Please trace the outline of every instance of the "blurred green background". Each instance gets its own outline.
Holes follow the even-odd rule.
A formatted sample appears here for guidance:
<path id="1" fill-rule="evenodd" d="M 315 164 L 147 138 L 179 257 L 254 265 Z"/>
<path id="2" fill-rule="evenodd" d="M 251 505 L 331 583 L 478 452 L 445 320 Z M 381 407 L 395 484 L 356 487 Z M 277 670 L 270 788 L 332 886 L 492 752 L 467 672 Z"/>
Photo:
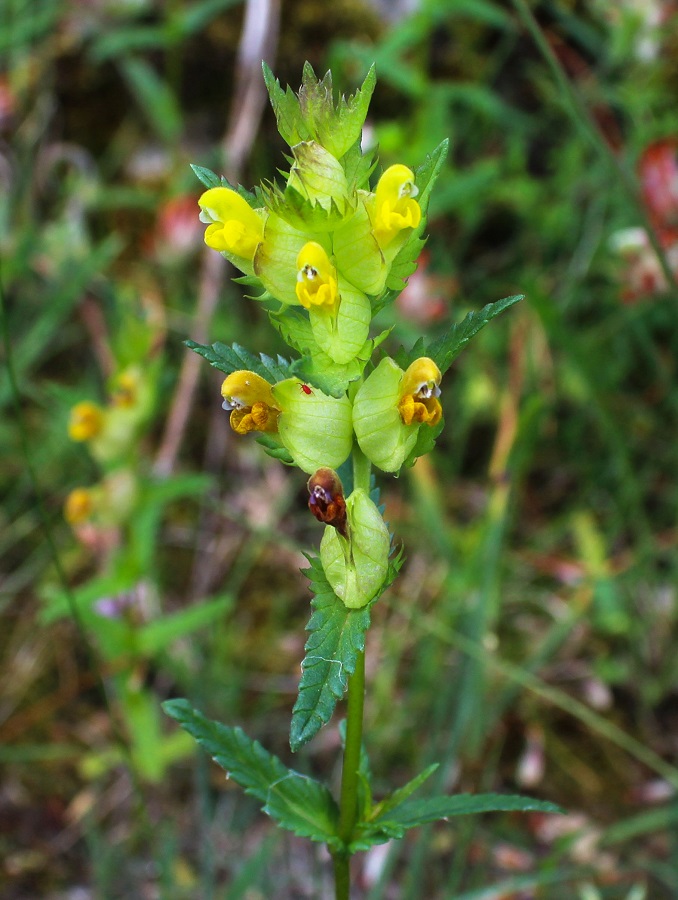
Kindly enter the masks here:
<path id="1" fill-rule="evenodd" d="M 302 551 L 317 544 L 321 531 L 306 509 L 305 479 L 230 432 L 220 405 L 218 374 L 184 348 L 182 340 L 239 342 L 256 352 L 285 352 L 264 314 L 203 242 L 196 201 L 202 189 L 188 163 L 208 166 L 249 187 L 275 175 L 285 149 L 264 94 L 259 64 L 264 56 L 282 82 L 298 88 L 304 59 L 350 93 L 376 61 L 378 83 L 364 140 L 379 145 L 382 163 L 418 164 L 446 136 L 452 149 L 431 201 L 428 241 L 418 271 L 383 322 L 392 325 L 391 351 L 511 293 L 526 299 L 492 323 L 454 365 L 442 388 L 447 426 L 435 452 L 397 479 L 380 480 L 387 519 L 407 551 L 403 576 L 375 608 L 368 646 L 367 742 L 377 782 L 393 788 L 434 760 L 443 762 L 432 790 L 521 792 L 555 801 L 568 810 L 564 817 L 502 815 L 427 828 L 359 858 L 355 898 L 669 898 L 678 896 L 677 414 L 678 124 L 678 14 L 674 3 L 558 0 L 373 0 L 165 0 L 4 0 L 0 6 L 0 239 L 4 344 L 0 388 L 0 763 L 0 892 L 7 900 L 113 898 L 320 898 L 332 896 L 325 851 L 281 833 L 160 714 L 160 700 L 185 695 L 210 716 L 240 726 L 298 769 L 336 780 L 339 737 L 332 725 L 293 759 L 287 741 L 309 609 Z M 80 401 L 111 402 L 120 372 L 138 372 L 149 394 L 122 476 L 68 437 L 69 409 Z M 91 487 L 126 502 L 107 518 L 69 526 L 62 509 L 73 488 Z"/>

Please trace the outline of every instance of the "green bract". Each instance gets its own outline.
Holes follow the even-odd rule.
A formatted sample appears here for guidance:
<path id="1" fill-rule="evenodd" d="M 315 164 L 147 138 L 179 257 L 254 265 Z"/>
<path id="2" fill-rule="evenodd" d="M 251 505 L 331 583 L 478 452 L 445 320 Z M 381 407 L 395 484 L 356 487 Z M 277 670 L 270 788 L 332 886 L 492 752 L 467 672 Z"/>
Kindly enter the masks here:
<path id="1" fill-rule="evenodd" d="M 347 397 L 336 398 L 328 396 L 296 379 L 287 379 L 272 387 L 273 395 L 282 410 L 278 423 L 279 437 L 298 467 L 310 475 L 323 466 L 336 469 L 345 461 L 351 451 L 353 440 L 351 420 L 351 405 Z"/>
<path id="2" fill-rule="evenodd" d="M 361 450 L 374 465 L 387 472 L 397 472 L 408 457 L 416 444 L 419 425 L 405 425 L 402 421 L 398 407 L 403 371 L 392 359 L 386 357 L 368 377 L 357 392 L 353 406 L 353 427 Z"/>
<path id="3" fill-rule="evenodd" d="M 375 68 L 371 67 L 360 90 L 347 99 L 342 96 L 336 106 L 333 100 L 332 76 L 329 71 L 322 80 L 316 79 L 312 67 L 307 62 L 303 69 L 302 86 L 297 97 L 289 87 L 284 92 L 267 65 L 263 64 L 263 73 L 281 136 L 291 147 L 301 141 L 316 140 L 339 160 L 359 139 L 376 81 Z"/>
<path id="4" fill-rule="evenodd" d="M 363 489 L 356 489 L 346 501 L 349 539 L 345 539 L 331 526 L 326 527 L 320 546 L 320 557 L 328 582 L 347 608 L 356 609 L 363 607 L 378 594 L 387 577 L 390 546 L 390 535 L 378 509 Z"/>
<path id="5" fill-rule="evenodd" d="M 328 229 L 340 225 L 347 212 L 354 210 L 349 206 L 348 187 L 344 170 L 340 163 L 317 143 L 312 141 L 299 143 L 292 148 L 294 163 L 291 169 L 285 194 L 295 192 L 313 204 L 317 204 L 327 211 L 334 210 L 334 215 L 328 218 L 324 226 Z"/>

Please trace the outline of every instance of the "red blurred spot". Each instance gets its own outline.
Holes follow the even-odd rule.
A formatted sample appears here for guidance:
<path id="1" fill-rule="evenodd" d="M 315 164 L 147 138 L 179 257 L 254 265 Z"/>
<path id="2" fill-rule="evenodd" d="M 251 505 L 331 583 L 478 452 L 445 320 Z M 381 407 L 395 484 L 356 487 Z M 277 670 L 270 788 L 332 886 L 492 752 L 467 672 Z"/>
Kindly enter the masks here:
<path id="1" fill-rule="evenodd" d="M 638 165 L 638 172 L 643 198 L 649 212 L 652 223 L 663 245 L 667 246 L 678 239 L 678 138 L 667 138 L 655 142 L 648 146 L 641 156 Z"/>

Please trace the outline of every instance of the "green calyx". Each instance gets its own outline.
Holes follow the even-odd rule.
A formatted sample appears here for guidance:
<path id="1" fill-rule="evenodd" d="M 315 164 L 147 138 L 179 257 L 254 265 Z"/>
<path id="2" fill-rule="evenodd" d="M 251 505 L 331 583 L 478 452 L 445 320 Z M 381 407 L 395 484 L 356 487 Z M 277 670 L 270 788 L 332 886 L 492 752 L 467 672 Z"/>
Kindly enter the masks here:
<path id="1" fill-rule="evenodd" d="M 278 383 L 272 388 L 273 396 L 282 411 L 278 423 L 279 438 L 292 457 L 294 463 L 306 473 L 312 474 L 321 467 L 338 468 L 350 454 L 353 442 L 350 402 L 346 396 L 338 398 L 329 396 L 297 379 L 292 378 Z"/>
<path id="2" fill-rule="evenodd" d="M 404 372 L 392 359 L 386 357 L 368 377 L 357 392 L 353 406 L 353 425 L 360 448 L 371 463 L 386 472 L 397 472 L 415 447 L 419 425 L 404 425 L 398 407 L 401 385 Z"/>
<path id="3" fill-rule="evenodd" d="M 320 558 L 329 584 L 345 606 L 351 609 L 362 608 L 378 595 L 387 578 L 390 547 L 390 535 L 378 509 L 363 489 L 356 489 L 345 502 L 348 525 L 348 539 L 342 537 L 334 527 L 327 526 L 320 545 Z"/>

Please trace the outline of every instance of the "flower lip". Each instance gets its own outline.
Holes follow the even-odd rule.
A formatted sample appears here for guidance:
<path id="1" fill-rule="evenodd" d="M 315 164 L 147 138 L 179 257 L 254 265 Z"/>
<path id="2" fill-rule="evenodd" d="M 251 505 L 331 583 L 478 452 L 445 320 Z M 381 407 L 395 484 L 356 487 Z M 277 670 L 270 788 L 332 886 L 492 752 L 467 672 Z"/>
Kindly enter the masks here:
<path id="1" fill-rule="evenodd" d="M 333 310 L 336 306 L 339 296 L 336 270 L 323 247 L 315 241 L 309 241 L 301 249 L 297 258 L 297 283 L 295 289 L 296 296 L 302 306 L 308 309 L 316 307 L 327 307 Z"/>
<path id="2" fill-rule="evenodd" d="M 223 399 L 222 408 L 231 413 L 230 424 L 236 433 L 245 434 L 251 431 L 274 432 L 278 431 L 278 418 L 281 411 L 273 396 L 270 383 L 256 373 L 246 370 L 239 370 L 230 374 L 223 382 L 221 392 Z"/>
<path id="3" fill-rule="evenodd" d="M 258 244 L 263 240 L 263 222 L 255 210 L 251 208 L 245 199 L 232 189 L 224 187 L 214 187 L 204 192 L 198 202 L 201 209 L 200 219 L 208 225 L 205 235 L 205 243 L 210 247 L 220 252 L 226 252 L 252 261 Z"/>
<path id="4" fill-rule="evenodd" d="M 376 188 L 374 200 L 374 234 L 380 247 L 384 248 L 404 229 L 417 227 L 421 220 L 421 208 L 415 198 L 419 192 L 414 182 L 414 173 L 401 163 L 388 168 L 380 178 Z"/>
<path id="5" fill-rule="evenodd" d="M 434 361 L 427 357 L 421 357 L 413 362 L 404 373 L 401 384 L 398 406 L 403 423 L 407 425 L 414 423 L 426 423 L 432 427 L 438 424 L 442 416 L 442 408 L 438 398 L 441 394 L 440 383 L 442 376 L 438 367 Z"/>

